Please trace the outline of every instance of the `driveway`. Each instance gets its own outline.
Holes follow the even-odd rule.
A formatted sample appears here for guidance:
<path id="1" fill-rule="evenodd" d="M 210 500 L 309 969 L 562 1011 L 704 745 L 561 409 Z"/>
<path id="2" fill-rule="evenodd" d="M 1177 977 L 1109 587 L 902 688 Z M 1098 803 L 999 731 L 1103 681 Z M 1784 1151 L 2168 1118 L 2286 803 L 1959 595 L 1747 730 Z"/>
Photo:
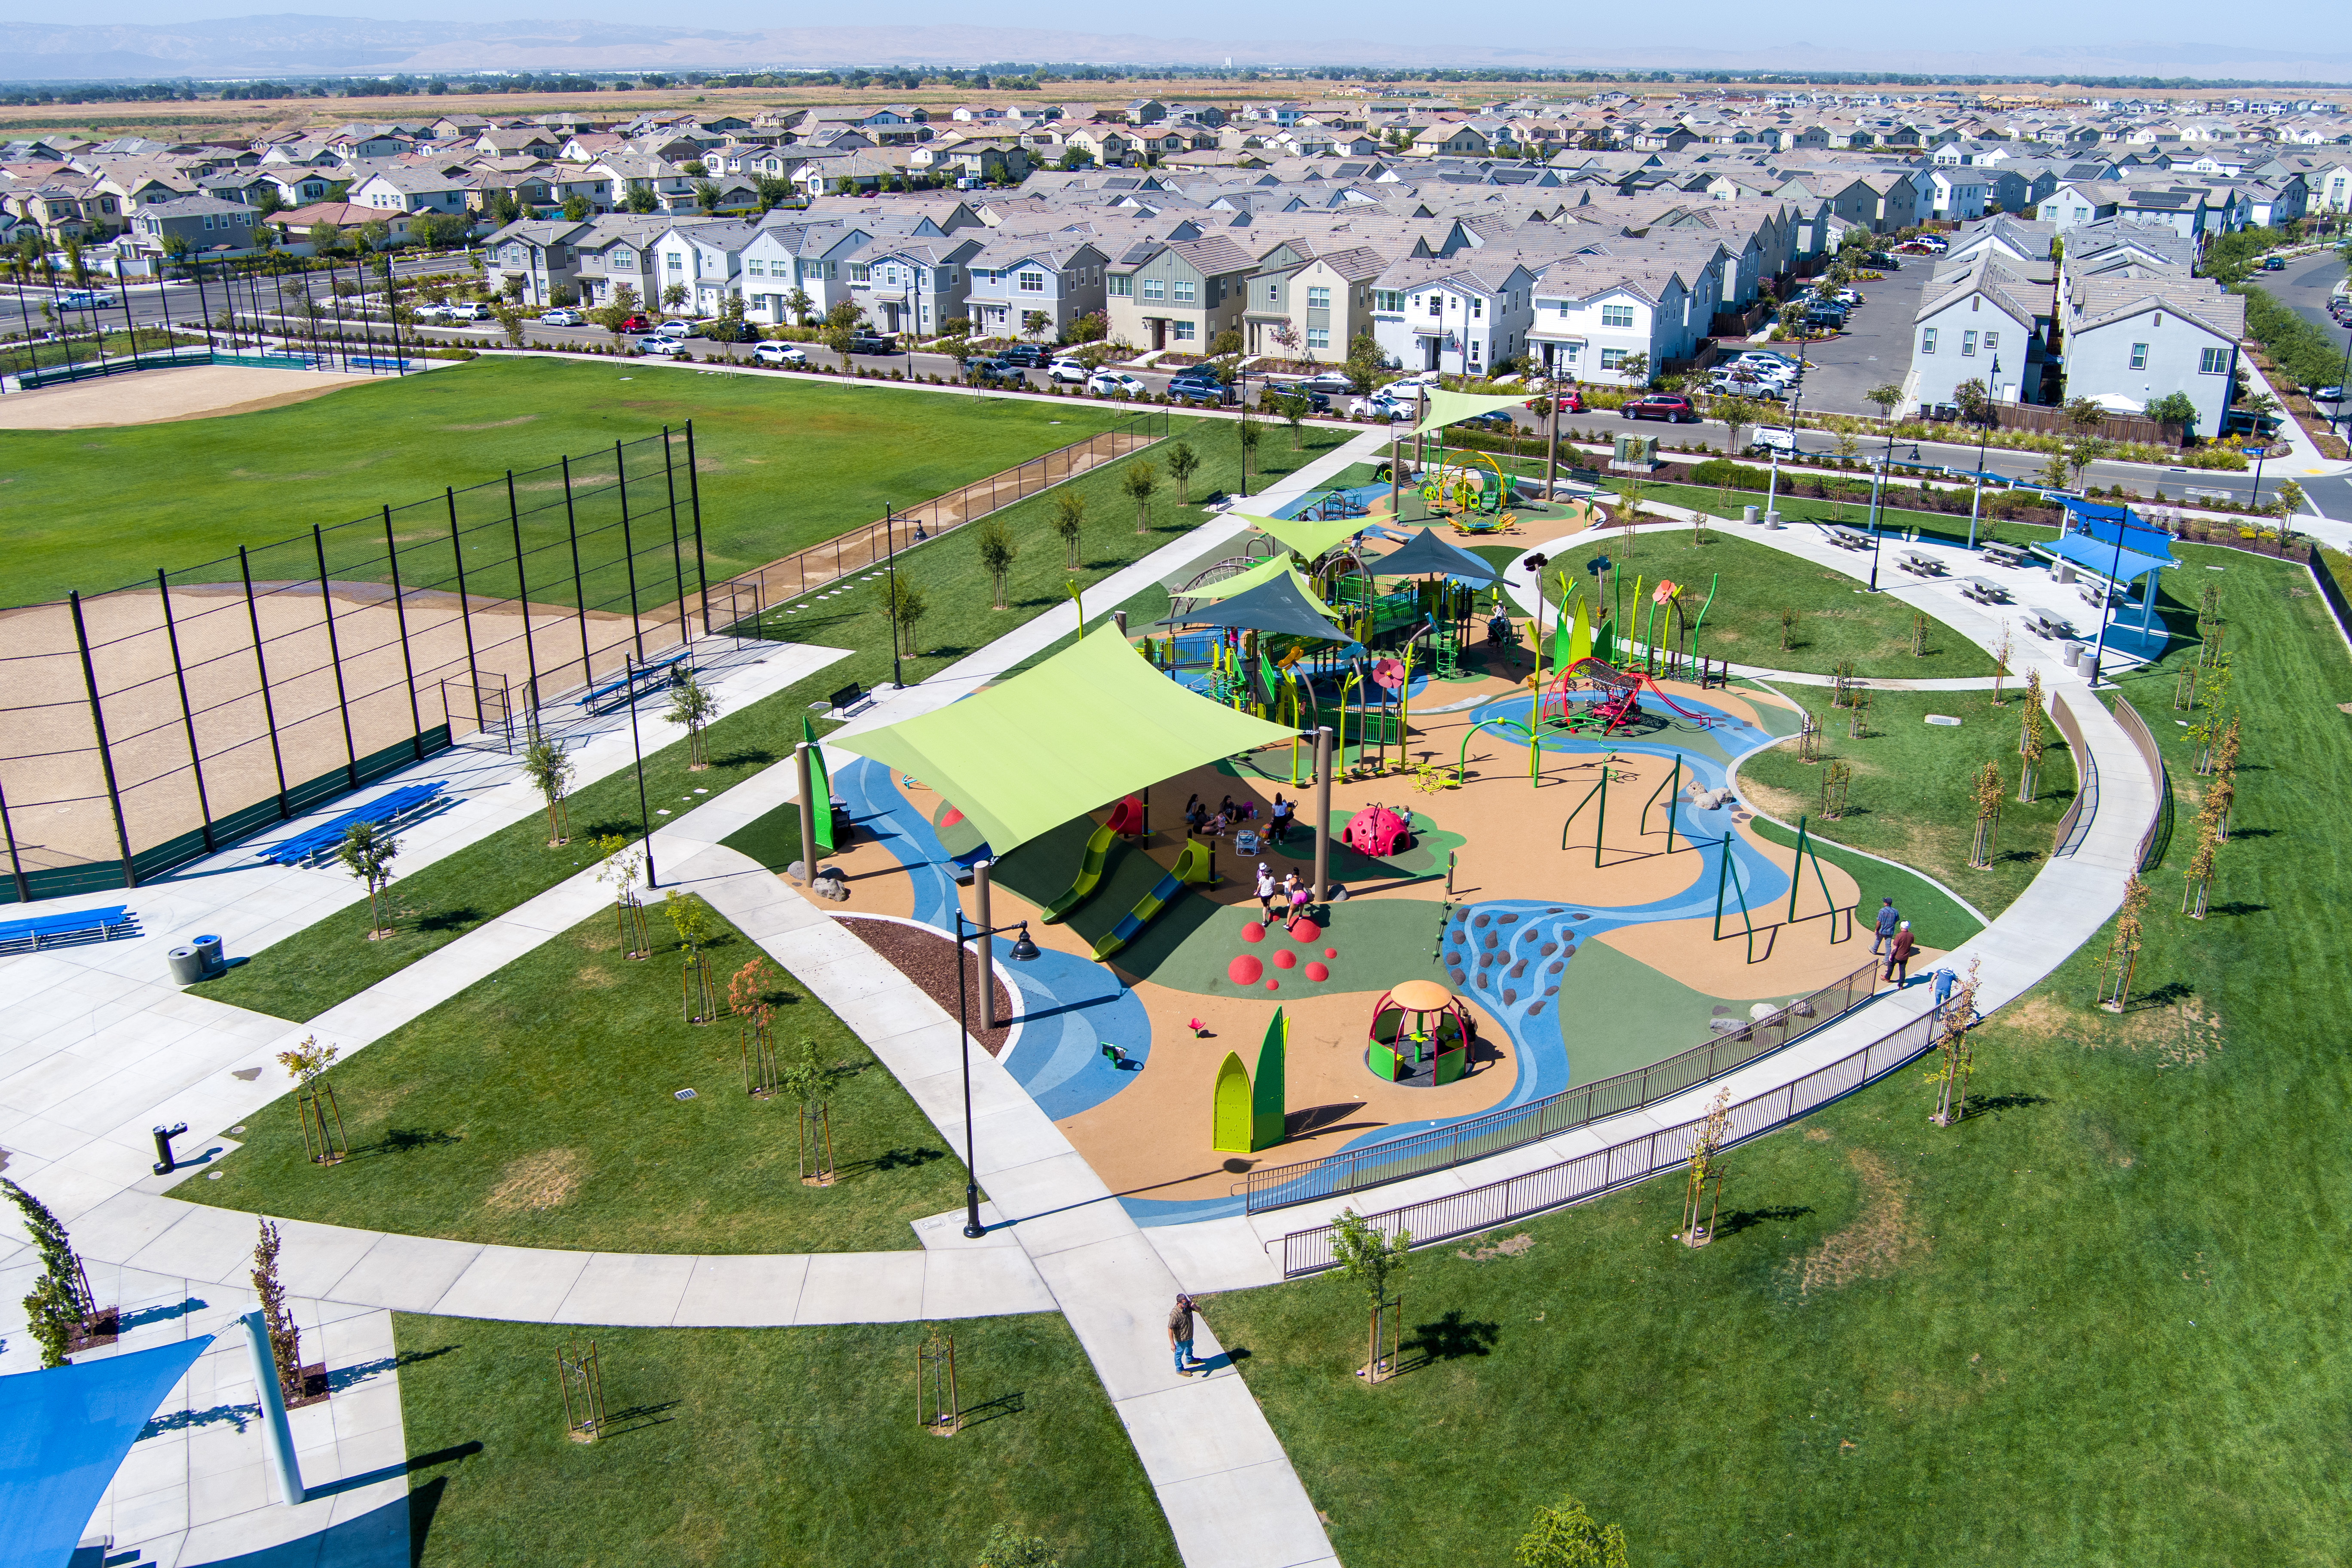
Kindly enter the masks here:
<path id="1" fill-rule="evenodd" d="M 1901 385 L 1907 374 L 1912 349 L 1914 319 L 1933 268 L 1935 258 L 1903 258 L 1904 268 L 1878 281 L 1855 284 L 1865 302 L 1849 312 L 1847 329 L 1842 336 L 1806 347 L 1803 407 L 1818 411 L 1874 415 L 1878 410 L 1863 396 L 1868 390 L 1885 384 Z"/>

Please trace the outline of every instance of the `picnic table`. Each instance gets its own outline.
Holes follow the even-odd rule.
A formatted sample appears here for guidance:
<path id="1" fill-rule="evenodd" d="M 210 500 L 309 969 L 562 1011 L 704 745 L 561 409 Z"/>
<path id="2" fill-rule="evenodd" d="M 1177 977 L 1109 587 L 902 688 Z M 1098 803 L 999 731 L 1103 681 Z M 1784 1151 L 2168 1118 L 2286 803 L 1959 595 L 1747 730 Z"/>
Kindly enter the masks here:
<path id="1" fill-rule="evenodd" d="M 1986 540 L 1979 548 L 1982 556 L 1994 563 L 2012 567 L 2021 567 L 2032 563 L 2032 557 L 2025 548 Z"/>
<path id="2" fill-rule="evenodd" d="M 1971 576 L 1962 580 L 1961 591 L 1964 595 L 1983 604 L 1991 605 L 2007 602 L 2011 595 L 2005 586 L 1990 579 L 1980 576 Z"/>
<path id="3" fill-rule="evenodd" d="M 1920 576 L 1942 576 L 1947 573 L 1944 563 L 1937 558 L 1917 551 L 1904 551 L 1898 557 L 1897 565 Z"/>
<path id="4" fill-rule="evenodd" d="M 341 843 L 351 827 L 362 822 L 384 826 L 440 799 L 446 784 L 446 779 L 404 786 L 321 825 L 311 827 L 260 849 L 257 857 L 266 862 L 281 865 L 303 864 L 330 851 Z"/>
<path id="5" fill-rule="evenodd" d="M 1832 542 L 1843 548 L 1859 551 L 1872 548 L 1871 537 L 1862 531 L 1838 524 L 1824 525 L 1824 531 Z"/>
<path id="6" fill-rule="evenodd" d="M 2024 613 L 2027 628 L 2035 635 L 2055 640 L 2063 640 L 2073 637 L 2072 625 L 2063 618 L 2038 609 L 2029 609 Z"/>
<path id="7" fill-rule="evenodd" d="M 142 935 L 136 915 L 121 905 L 0 921 L 0 953 L 34 952 L 47 946 L 110 940 Z"/>

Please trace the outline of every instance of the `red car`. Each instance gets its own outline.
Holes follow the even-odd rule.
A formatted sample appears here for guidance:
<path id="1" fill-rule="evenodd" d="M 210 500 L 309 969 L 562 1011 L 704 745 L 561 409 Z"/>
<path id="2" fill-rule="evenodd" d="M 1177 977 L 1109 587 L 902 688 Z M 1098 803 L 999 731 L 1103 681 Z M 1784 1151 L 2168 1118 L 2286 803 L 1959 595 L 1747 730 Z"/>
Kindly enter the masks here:
<path id="1" fill-rule="evenodd" d="M 627 316 L 619 329 L 624 333 L 640 333 L 651 331 L 651 324 L 647 317 L 640 313 Z"/>
<path id="2" fill-rule="evenodd" d="M 1625 404 L 1621 411 L 1627 419 L 1657 419 L 1677 423 L 1698 423 L 1701 417 L 1685 396 L 1671 394 L 1652 394 Z"/>
<path id="3" fill-rule="evenodd" d="M 1557 412 L 1566 414 L 1579 414 L 1586 412 L 1586 406 L 1578 390 L 1572 388 L 1556 395 Z M 1529 401 L 1526 405 L 1530 412 L 1540 414 L 1544 412 L 1544 399 L 1540 396 Z"/>

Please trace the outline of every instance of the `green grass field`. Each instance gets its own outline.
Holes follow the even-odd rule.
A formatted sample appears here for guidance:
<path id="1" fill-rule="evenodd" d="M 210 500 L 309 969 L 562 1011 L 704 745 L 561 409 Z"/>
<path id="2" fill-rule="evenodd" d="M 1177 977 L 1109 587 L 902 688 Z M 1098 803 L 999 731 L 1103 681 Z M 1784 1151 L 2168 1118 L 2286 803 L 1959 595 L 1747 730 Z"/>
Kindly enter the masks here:
<path id="1" fill-rule="evenodd" d="M 563 1563 L 569 1568 L 639 1568 L 655 1563 L 760 1568 L 786 1564 L 963 1568 L 998 1523 L 1045 1540 L 1072 1568 L 1175 1568 L 1176 1548 L 1133 1449 L 1066 1323 L 1051 1314 L 952 1322 L 965 1430 L 944 1440 L 918 1428 L 914 1362 L 927 1328 L 918 1324 L 773 1330 L 587 1330 L 397 1314 L 394 1328 L 411 1482 L 412 1561 L 423 1568 Z M 567 1440 L 552 1361 L 566 1338 L 596 1342 L 610 1435 L 592 1446 Z"/>
<path id="2" fill-rule="evenodd" d="M 667 368 L 638 363 L 493 357 L 406 377 L 359 384 L 300 404 L 244 415 L 131 426 L 55 431 L 0 431 L 0 514 L 13 544 L 8 602 L 29 603 L 104 589 L 294 535 L 315 523 L 335 524 L 528 469 L 694 423 L 709 579 L 714 583 L 880 517 L 885 507 L 925 500 L 1115 425 L 1131 412 L 1076 400 L 1055 403 Z"/>
<path id="3" fill-rule="evenodd" d="M 2212 1563 L 2217 1568 L 2315 1568 L 2341 1562 L 2352 1455 L 2339 1439 L 2352 1363 L 2334 1326 L 2344 1294 L 2337 1171 L 2352 1084 L 2335 1019 L 2338 910 L 2352 894 L 2330 781 L 2352 767 L 2352 659 L 2300 568 L 2187 545 L 2184 575 L 2221 563 L 2247 740 L 2235 830 L 2219 856 L 2210 918 L 2179 917 L 2186 830 L 2150 880 L 2152 896 L 2129 1007 L 2118 1017 L 2092 1007 L 2104 938 L 1977 1031 L 1976 1114 L 1949 1131 L 1927 1124 L 1932 1090 L 1906 1070 L 1732 1156 L 1721 1239 L 1696 1254 L 1673 1244 L 1682 1184 L 1668 1177 L 1567 1213 L 1416 1255 L 1404 1282 L 1407 1374 L 1375 1391 L 1350 1378 L 1365 1331 L 1356 1298 L 1331 1281 L 1219 1297 L 1207 1315 L 1243 1366 L 1350 1566 L 1504 1561 L 1535 1508 L 1570 1492 L 1626 1529 L 1634 1562 L 1654 1565 Z M 2178 784 L 2191 784 L 2185 731 L 2170 724 L 2167 670 L 2124 683 L 2158 730 Z M 1463 1485 L 1433 1485 L 1432 1443 L 1470 1471 Z"/>
<path id="4" fill-rule="evenodd" d="M 794 1148 L 796 1105 L 786 1096 L 757 1100 L 743 1092 L 740 1028 L 731 1016 L 700 1027 L 683 1022 L 679 959 L 669 922 L 659 908 L 647 910 L 653 957 L 625 961 L 613 913 L 601 911 L 329 1070 L 352 1154 L 331 1169 L 310 1165 L 290 1094 L 255 1115 L 218 1180 L 185 1184 L 180 1194 L 198 1202 L 331 1224 L 489 1243 L 624 1252 L 771 1253 L 913 1247 L 909 1221 L 956 1206 L 962 1195 L 964 1168 L 891 1075 L 822 1004 L 784 975 L 773 1029 L 782 1066 L 807 1038 L 835 1072 L 834 1144 L 841 1175 L 831 1189 L 803 1187 Z M 710 962 L 722 1009 L 730 976 L 760 951 L 717 917 Z"/>
<path id="5" fill-rule="evenodd" d="M 393 884 L 404 908 L 396 939 L 368 943 L 363 900 L 253 955 L 252 961 L 202 986 L 204 995 L 296 1021 L 310 1017 L 580 870 L 587 863 L 581 849 L 549 850 L 543 819 L 517 822 Z M 1008 610 L 991 609 L 986 573 L 978 566 L 979 529 L 955 529 L 901 557 L 901 574 L 931 605 L 914 638 L 920 654 L 903 660 L 903 678 L 914 684 L 1065 599 L 1061 584 L 1073 576 L 1085 589 L 1198 523 L 1200 510 L 1181 507 L 1165 482 L 1151 503 L 1150 533 L 1135 533 L 1136 506 L 1119 488 L 1129 463 L 1146 459 L 1165 469 L 1166 442 L 1133 458 L 1085 473 L 1069 485 L 1089 503 L 1077 571 L 1066 571 L 1065 546 L 1051 529 L 1052 494 L 1034 497 L 1003 511 L 1019 552 L 1008 580 Z M 815 675 L 740 711 L 725 712 L 709 730 L 710 768 L 690 773 L 682 742 L 646 756 L 646 786 L 652 804 L 675 808 L 710 797 L 791 754 L 808 703 L 855 679 L 869 686 L 893 679 L 880 593 L 869 584 L 787 623 L 793 638 L 854 650 Z M 626 771 L 586 786 L 570 797 L 574 845 L 601 834 L 635 832 L 639 820 L 635 773 Z M 1239 483 L 1239 447 L 1229 422 L 1176 418 L 1174 437 L 1192 444 L 1203 461 L 1191 486 L 1194 498 Z M 1301 467 L 1349 438 L 1345 429 L 1309 427 L 1303 453 L 1276 439 L 1262 445 L 1253 467 L 1253 489 Z"/>

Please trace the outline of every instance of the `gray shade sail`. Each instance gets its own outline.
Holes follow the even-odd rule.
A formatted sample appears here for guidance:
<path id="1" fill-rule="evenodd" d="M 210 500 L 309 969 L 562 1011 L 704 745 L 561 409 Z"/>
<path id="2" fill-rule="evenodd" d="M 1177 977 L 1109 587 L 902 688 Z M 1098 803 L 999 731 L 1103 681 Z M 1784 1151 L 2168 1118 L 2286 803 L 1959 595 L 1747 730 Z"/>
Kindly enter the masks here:
<path id="1" fill-rule="evenodd" d="M 1502 571 L 1434 534 L 1433 531 L 1425 528 L 1400 549 L 1369 563 L 1369 570 L 1376 576 L 1405 575 L 1413 576 L 1445 575 L 1485 585 L 1500 582 Z"/>

